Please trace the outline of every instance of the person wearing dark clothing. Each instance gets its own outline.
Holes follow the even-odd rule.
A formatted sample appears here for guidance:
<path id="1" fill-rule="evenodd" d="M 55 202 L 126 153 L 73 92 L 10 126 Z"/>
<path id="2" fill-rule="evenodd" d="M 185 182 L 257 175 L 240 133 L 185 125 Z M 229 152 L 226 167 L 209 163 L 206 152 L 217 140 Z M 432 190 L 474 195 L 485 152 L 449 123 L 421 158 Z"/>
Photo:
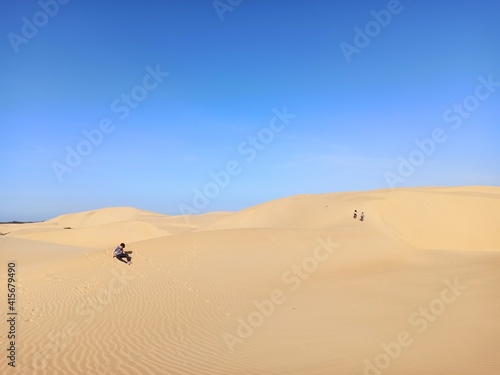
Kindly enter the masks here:
<path id="1" fill-rule="evenodd" d="M 113 258 L 115 258 L 115 257 L 120 261 L 128 264 L 129 266 L 131 263 L 131 258 L 128 254 L 124 252 L 125 245 L 126 244 L 122 243 L 114 250 L 113 254 Z M 126 258 L 126 260 L 122 259 L 125 258 Z"/>

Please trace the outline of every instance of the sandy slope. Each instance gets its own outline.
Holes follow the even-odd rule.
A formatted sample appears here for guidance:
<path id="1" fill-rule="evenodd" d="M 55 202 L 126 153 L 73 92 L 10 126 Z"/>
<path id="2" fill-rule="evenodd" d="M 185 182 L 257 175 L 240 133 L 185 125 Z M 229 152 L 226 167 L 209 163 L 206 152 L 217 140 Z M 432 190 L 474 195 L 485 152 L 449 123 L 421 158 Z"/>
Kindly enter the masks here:
<path id="1" fill-rule="evenodd" d="M 379 229 L 395 235 L 417 248 L 492 250 L 498 250 L 500 241 L 497 214 L 500 207 L 500 189 L 490 187 L 469 187 L 467 188 L 441 188 L 382 190 L 363 193 L 349 193 L 291 197 L 270 202 L 238 212 L 203 228 L 203 230 L 224 228 L 273 227 L 300 228 L 334 228 L 352 223 L 348 215 L 355 209 L 366 212 L 367 225 L 375 225 Z"/>
<path id="2" fill-rule="evenodd" d="M 500 188 L 485 187 L 388 190 L 290 197 L 233 213 L 220 213 L 189 217 L 172 217 L 130 208 L 116 208 L 66 215 L 43 223 L 1 226 L 0 247 L 1 265 L 13 259 L 18 263 L 19 324 L 18 366 L 12 374 L 416 374 L 500 374 L 498 315 L 500 311 L 500 236 L 494 215 L 500 207 Z M 110 251 L 121 241 L 126 241 L 134 262 L 130 267 L 111 258 Z M 366 212 L 366 222 L 351 219 L 353 208 Z M 0 368 L 6 369 L 6 358 L 0 358 Z M 7 324 L 0 323 L 2 336 Z"/>

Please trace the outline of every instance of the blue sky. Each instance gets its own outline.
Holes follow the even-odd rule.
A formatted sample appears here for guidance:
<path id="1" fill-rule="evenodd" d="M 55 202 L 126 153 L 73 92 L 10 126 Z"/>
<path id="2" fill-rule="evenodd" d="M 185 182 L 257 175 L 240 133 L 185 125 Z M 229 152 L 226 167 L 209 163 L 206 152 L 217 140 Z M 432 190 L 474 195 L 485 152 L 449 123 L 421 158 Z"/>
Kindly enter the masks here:
<path id="1" fill-rule="evenodd" d="M 65 213 L 111 206 L 130 206 L 171 214 L 225 210 L 235 211 L 258 203 L 290 195 L 398 187 L 448 185 L 500 185 L 500 83 L 500 4 L 495 1 L 407 1 L 240 1 L 146 1 L 140 2 L 47 0 L 24 2 L 5 0 L 0 13 L 1 124 L 0 161 L 2 170 L 0 220 L 43 220 Z M 414 141 L 430 138 L 436 129 L 442 129 L 442 136 L 423 153 Z M 234 170 L 216 183 L 213 177 L 233 161 Z M 102 132 L 90 144 L 83 132 Z M 79 155 L 71 166 L 66 162 L 71 149 Z M 107 134 L 98 128 L 103 121 L 108 124 Z M 277 113 L 288 113 L 286 120 L 275 119 Z M 251 143 L 248 137 L 257 137 L 257 143 Z"/>

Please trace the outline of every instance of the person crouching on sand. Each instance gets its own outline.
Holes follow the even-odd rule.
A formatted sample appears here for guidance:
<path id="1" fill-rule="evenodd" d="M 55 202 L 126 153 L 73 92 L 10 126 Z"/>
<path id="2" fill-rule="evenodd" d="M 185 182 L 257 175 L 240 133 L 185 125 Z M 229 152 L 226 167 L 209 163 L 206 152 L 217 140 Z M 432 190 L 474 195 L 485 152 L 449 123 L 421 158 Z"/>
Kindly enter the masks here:
<path id="1" fill-rule="evenodd" d="M 131 263 L 131 258 L 128 254 L 124 252 L 125 245 L 126 244 L 122 243 L 114 250 L 113 254 L 113 258 L 115 258 L 115 257 L 120 261 L 128 264 L 129 266 Z M 125 259 L 126 257 L 127 261 L 123 260 L 124 257 Z"/>

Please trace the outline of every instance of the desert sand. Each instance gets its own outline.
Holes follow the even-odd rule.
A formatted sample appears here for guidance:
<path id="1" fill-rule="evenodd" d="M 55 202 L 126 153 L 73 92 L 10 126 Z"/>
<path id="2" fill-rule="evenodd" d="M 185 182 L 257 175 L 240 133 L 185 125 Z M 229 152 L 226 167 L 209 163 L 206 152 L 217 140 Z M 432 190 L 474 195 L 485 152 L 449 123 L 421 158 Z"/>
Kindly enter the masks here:
<path id="1" fill-rule="evenodd" d="M 41 223 L 0 225 L 1 309 L 0 333 L 2 349 L 1 374 L 308 374 L 500 375 L 500 232 L 499 227 L 500 187 L 438 187 L 294 196 L 273 201 L 233 213 L 223 212 L 192 216 L 169 216 L 127 207 L 116 207 L 65 215 Z M 17 318 L 15 369 L 7 366 L 6 268 L 10 261 L 16 262 Z M 112 250 L 123 241 L 134 262 L 129 266 L 112 258 Z M 365 211 L 365 221 L 353 220 L 353 210 Z"/>

